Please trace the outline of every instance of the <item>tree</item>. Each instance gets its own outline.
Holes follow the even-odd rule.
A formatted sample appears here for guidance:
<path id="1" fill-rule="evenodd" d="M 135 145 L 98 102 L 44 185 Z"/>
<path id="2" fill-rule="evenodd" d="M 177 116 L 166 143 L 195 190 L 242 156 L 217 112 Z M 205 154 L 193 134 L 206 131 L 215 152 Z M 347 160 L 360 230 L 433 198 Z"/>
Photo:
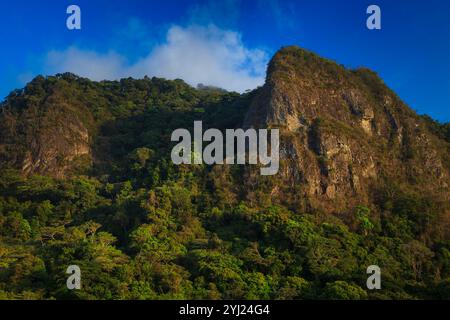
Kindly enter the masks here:
<path id="1" fill-rule="evenodd" d="M 367 299 L 367 293 L 360 287 L 356 285 L 349 283 L 345 281 L 334 281 L 336 282 L 327 283 L 325 289 L 324 298 L 328 299 L 337 300 L 362 300 Z"/>

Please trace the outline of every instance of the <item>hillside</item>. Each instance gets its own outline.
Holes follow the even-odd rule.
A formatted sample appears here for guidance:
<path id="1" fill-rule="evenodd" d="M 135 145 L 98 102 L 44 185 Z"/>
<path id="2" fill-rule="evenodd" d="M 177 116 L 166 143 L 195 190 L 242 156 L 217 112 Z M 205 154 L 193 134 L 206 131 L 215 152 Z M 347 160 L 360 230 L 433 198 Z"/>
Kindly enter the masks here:
<path id="1" fill-rule="evenodd" d="M 312 206 L 328 211 L 345 210 L 360 203 L 370 203 L 374 201 L 373 193 L 380 186 L 396 184 L 424 193 L 430 193 L 447 202 L 449 193 L 449 178 L 450 162 L 448 141 L 440 139 L 430 132 L 425 121 L 404 104 L 396 94 L 389 89 L 375 73 L 367 69 L 347 70 L 342 66 L 296 47 L 288 47 L 279 51 L 270 63 L 266 84 L 254 100 L 245 120 L 245 127 L 281 127 L 285 136 L 282 142 L 286 161 L 281 179 L 288 189 L 301 185 L 300 198 L 308 198 Z"/>
<path id="2" fill-rule="evenodd" d="M 203 85 L 193 88 L 181 80 L 150 78 L 95 82 L 68 73 L 36 78 L 23 89 L 12 92 L 0 106 L 0 299 L 162 299 L 409 299 L 450 298 L 450 148 L 449 126 L 416 114 L 369 69 L 350 70 L 298 47 L 285 47 L 278 52 L 269 63 L 265 86 L 242 95 Z M 205 126 L 217 128 L 281 128 L 281 168 L 278 175 L 262 177 L 253 166 L 174 166 L 170 159 L 170 135 L 175 128 L 192 128 L 194 120 L 203 120 Z M 79 265 L 83 274 L 83 291 L 68 291 L 65 286 L 67 265 Z M 366 268 L 373 264 L 381 266 L 383 290 L 366 290 Z"/>

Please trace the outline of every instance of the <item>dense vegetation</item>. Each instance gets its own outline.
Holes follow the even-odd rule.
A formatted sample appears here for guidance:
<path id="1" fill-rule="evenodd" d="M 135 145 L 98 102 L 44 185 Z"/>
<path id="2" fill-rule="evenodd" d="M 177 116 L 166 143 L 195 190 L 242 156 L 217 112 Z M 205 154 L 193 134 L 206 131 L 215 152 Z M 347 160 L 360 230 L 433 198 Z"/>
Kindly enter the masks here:
<path id="1" fill-rule="evenodd" d="M 172 81 L 153 79 L 94 82 L 68 74 L 48 78 L 38 77 L 23 90 L 12 93 L 2 107 L 20 111 L 24 106 L 44 104 L 50 94 L 64 102 L 75 101 L 86 104 L 94 118 L 83 120 L 96 140 L 92 142 L 95 164 L 80 167 L 79 171 L 62 179 L 36 175 L 24 176 L 16 169 L 4 166 L 0 172 L 0 299 L 344 299 L 409 299 L 450 298 L 450 242 L 442 229 L 443 208 L 427 196 L 403 190 L 390 181 L 377 192 L 377 200 L 370 209 L 362 204 L 344 215 L 332 215 L 314 210 L 305 211 L 295 204 L 273 203 L 265 190 L 264 179 L 251 190 L 243 188 L 244 167 L 174 166 L 170 160 L 170 134 L 174 128 L 192 126 L 194 119 L 203 119 L 206 124 L 220 128 L 230 128 L 241 122 L 254 92 L 240 95 L 206 87 L 192 88 L 180 80 Z M 382 269 L 382 290 L 366 290 L 366 267 L 375 264 Z M 66 288 L 66 267 L 77 264 L 82 270 L 82 289 L 70 291 Z M 430 126 L 448 138 L 448 128 L 430 121 Z"/>

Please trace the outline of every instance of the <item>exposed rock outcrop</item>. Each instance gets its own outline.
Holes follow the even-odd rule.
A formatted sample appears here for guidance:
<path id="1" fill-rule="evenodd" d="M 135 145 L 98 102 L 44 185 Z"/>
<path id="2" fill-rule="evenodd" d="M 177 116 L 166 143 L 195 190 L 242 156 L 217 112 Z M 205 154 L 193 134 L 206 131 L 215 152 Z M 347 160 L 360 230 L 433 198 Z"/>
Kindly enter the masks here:
<path id="1" fill-rule="evenodd" d="M 292 186 L 301 186 L 302 196 L 308 198 L 311 205 L 330 211 L 343 209 L 368 202 L 376 185 L 391 181 L 399 184 L 404 183 L 419 189 L 430 189 L 448 198 L 448 170 L 443 163 L 443 153 L 448 149 L 442 146 L 445 142 L 437 139 L 427 131 L 420 118 L 391 91 L 374 72 L 365 69 L 351 70 L 297 47 L 288 47 L 279 51 L 269 64 L 266 83 L 252 103 L 244 122 L 244 127 L 277 127 L 281 129 L 282 160 L 281 181 L 278 185 L 288 186 L 287 190 L 294 190 Z"/>

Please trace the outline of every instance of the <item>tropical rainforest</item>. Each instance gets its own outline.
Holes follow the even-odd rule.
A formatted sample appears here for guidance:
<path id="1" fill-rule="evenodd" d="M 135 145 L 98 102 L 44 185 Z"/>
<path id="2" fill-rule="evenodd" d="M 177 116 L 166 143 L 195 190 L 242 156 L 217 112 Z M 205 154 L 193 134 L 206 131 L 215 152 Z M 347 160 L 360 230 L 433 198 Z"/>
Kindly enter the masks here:
<path id="1" fill-rule="evenodd" d="M 183 81 L 151 78 L 96 82 L 68 73 L 36 78 L 23 89 L 12 92 L 0 106 L 0 299 L 450 299 L 449 193 L 445 186 L 436 191 L 437 181 L 448 184 L 450 126 L 405 109 L 371 71 L 349 70 L 297 48 L 287 48 L 269 64 L 267 84 L 263 87 L 241 94 L 203 85 L 193 88 Z M 349 105 L 327 103 L 334 108 L 345 108 L 347 123 L 336 114 L 317 111 L 313 116 L 298 117 L 301 123 L 286 131 L 282 138 L 294 140 L 305 132 L 311 148 L 303 153 L 317 165 L 318 192 L 306 190 L 315 180 L 286 160 L 280 177 L 262 177 L 249 165 L 174 165 L 170 159 L 172 131 L 177 128 L 192 128 L 194 120 L 202 120 L 205 126 L 222 129 L 235 128 L 248 121 L 257 101 L 274 99 L 275 92 L 284 91 L 286 103 L 294 105 L 293 90 L 289 85 L 295 81 L 296 73 L 313 80 L 314 87 L 335 93 L 338 88 L 359 90 L 361 103 L 352 93 L 345 97 Z M 359 176 L 359 188 L 354 177 L 359 168 L 356 155 L 344 167 L 352 176 L 353 192 L 332 175 L 341 172 L 334 154 L 323 151 L 330 132 L 350 138 L 345 144 L 362 156 L 373 153 L 375 175 Z M 436 158 L 423 162 L 414 142 L 416 129 L 406 118 L 415 120 L 436 151 Z M 388 133 L 374 125 L 389 107 L 378 108 L 380 96 L 393 97 Z M 377 264 L 381 270 L 381 290 L 368 290 L 366 268 Z M 81 290 L 69 290 L 66 285 L 69 265 L 78 265 L 81 271 Z M 439 170 L 435 177 L 426 172 L 421 175 L 405 168 L 415 168 L 418 164 Z M 355 125 L 359 119 L 372 122 L 370 135 Z M 367 112 L 355 110 L 364 103 L 373 107 L 374 114 L 368 121 Z M 399 162 L 377 161 L 397 151 Z M 400 143 L 394 134 L 404 123 Z M 282 153 L 287 160 L 293 154 L 287 147 Z M 301 106 L 310 110 L 320 101 Z M 365 143 L 377 139 L 381 143 Z M 405 178 L 395 177 L 394 171 Z"/>

